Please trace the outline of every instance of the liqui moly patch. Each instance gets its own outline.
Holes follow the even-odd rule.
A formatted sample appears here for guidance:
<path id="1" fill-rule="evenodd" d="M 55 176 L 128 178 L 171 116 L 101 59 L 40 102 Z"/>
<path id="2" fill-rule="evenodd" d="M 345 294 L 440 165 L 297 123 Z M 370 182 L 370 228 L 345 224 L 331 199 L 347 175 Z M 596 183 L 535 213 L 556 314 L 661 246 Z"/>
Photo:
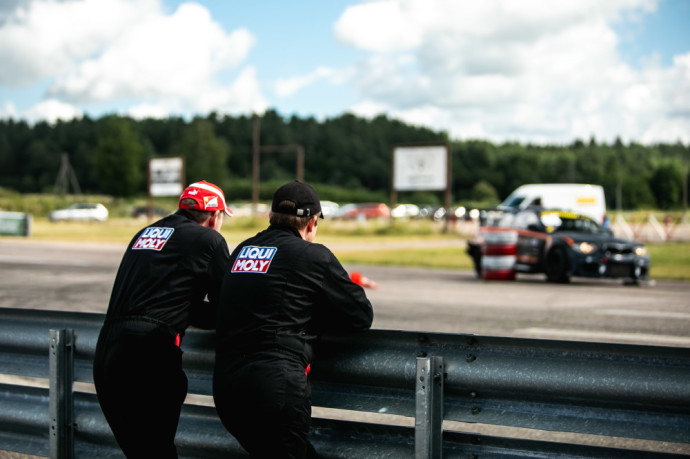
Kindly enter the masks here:
<path id="1" fill-rule="evenodd" d="M 241 250 L 234 263 L 231 272 L 234 273 L 266 273 L 274 256 L 278 248 L 272 247 L 245 246 Z"/>
<path id="2" fill-rule="evenodd" d="M 153 250 L 160 251 L 174 231 L 174 228 L 160 227 L 146 227 L 132 247 L 132 250 Z"/>

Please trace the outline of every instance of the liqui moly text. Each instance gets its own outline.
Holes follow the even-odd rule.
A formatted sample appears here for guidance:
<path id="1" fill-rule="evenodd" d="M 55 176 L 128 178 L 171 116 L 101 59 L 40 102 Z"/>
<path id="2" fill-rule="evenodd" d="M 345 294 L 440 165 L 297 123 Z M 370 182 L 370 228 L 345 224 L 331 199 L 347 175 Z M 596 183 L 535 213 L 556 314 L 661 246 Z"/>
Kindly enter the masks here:
<path id="1" fill-rule="evenodd" d="M 266 273 L 274 256 L 277 251 L 276 247 L 268 247 L 246 246 L 241 249 L 234 263 L 231 272 L 234 273 Z"/>
<path id="2" fill-rule="evenodd" d="M 132 250 L 153 250 L 160 251 L 174 231 L 174 228 L 160 227 L 147 227 L 140 235 L 136 242 L 132 245 Z"/>

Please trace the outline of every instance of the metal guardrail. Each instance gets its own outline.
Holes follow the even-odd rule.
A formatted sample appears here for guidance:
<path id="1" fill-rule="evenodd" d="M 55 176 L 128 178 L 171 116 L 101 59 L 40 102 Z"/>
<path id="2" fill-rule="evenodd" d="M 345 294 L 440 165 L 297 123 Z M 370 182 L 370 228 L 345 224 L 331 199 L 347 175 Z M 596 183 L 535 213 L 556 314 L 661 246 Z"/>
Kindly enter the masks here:
<path id="1" fill-rule="evenodd" d="M 681 443 L 690 444 L 690 348 L 681 348 L 506 338 L 469 335 L 373 330 L 355 335 L 325 337 L 319 342 L 311 376 L 313 406 L 415 417 L 415 428 L 327 419 L 313 420 L 311 440 L 324 458 L 389 457 L 403 458 L 500 456 L 505 457 L 672 457 L 668 454 L 442 431 L 442 420 Z M 73 381 L 92 383 L 91 364 L 97 338 L 104 316 L 97 314 L 0 308 L 0 373 L 49 379 L 49 389 L 5 384 L 0 384 L 0 449 L 55 458 L 121 456 L 93 394 L 73 391 Z M 224 430 L 212 406 L 184 405 L 176 440 L 181 457 L 247 457 L 233 438 Z M 190 394 L 211 395 L 213 362 L 213 333 L 189 330 L 182 344 Z"/>

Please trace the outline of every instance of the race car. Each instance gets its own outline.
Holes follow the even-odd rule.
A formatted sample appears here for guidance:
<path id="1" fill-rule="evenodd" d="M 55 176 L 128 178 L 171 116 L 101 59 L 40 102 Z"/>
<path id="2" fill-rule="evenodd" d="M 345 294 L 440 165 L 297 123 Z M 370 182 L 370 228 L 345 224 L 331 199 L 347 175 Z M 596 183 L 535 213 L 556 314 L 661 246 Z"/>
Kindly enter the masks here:
<path id="1" fill-rule="evenodd" d="M 515 273 L 544 273 L 548 281 L 558 283 L 568 283 L 573 276 L 596 278 L 614 278 L 623 280 L 626 284 L 638 284 L 649 279 L 650 260 L 645 246 L 638 242 L 614 237 L 611 231 L 603 228 L 590 218 L 570 212 L 537 208 L 515 211 L 496 211 L 488 213 L 474 239 L 468 242 L 467 253 L 472 258 L 478 277 L 486 278 L 488 261 L 507 260 L 514 279 Z"/>

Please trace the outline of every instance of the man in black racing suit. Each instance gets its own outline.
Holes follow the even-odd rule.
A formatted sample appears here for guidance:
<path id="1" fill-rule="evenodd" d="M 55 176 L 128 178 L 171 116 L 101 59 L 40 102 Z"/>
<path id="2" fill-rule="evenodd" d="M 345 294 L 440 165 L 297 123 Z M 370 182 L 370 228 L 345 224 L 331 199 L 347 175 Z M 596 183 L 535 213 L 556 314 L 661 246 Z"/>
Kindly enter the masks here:
<path id="1" fill-rule="evenodd" d="M 293 458 L 316 457 L 316 453 L 308 438 L 311 414 L 311 391 L 308 377 L 312 360 L 312 342 L 319 335 L 329 332 L 355 331 L 369 329 L 373 319 L 372 307 L 362 288 L 351 281 L 347 273 L 331 251 L 322 245 L 313 243 L 321 210 L 318 194 L 310 185 L 295 181 L 282 186 L 274 193 L 269 228 L 240 244 L 232 253 L 221 291 L 217 329 L 217 342 L 213 392 L 217 411 L 224 425 L 253 458 Z"/>
<path id="2" fill-rule="evenodd" d="M 120 447 L 128 458 L 177 458 L 174 441 L 182 405 L 187 393 L 187 379 L 182 367 L 181 337 L 189 324 L 202 328 L 214 328 L 219 290 L 229 255 L 227 243 L 219 232 L 223 222 L 223 214 L 233 215 L 226 206 L 222 189 L 202 180 L 187 187 L 180 198 L 178 211 L 139 231 L 133 238 L 125 252 L 114 283 L 105 321 L 98 339 L 93 366 L 94 380 L 99 403 Z"/>

